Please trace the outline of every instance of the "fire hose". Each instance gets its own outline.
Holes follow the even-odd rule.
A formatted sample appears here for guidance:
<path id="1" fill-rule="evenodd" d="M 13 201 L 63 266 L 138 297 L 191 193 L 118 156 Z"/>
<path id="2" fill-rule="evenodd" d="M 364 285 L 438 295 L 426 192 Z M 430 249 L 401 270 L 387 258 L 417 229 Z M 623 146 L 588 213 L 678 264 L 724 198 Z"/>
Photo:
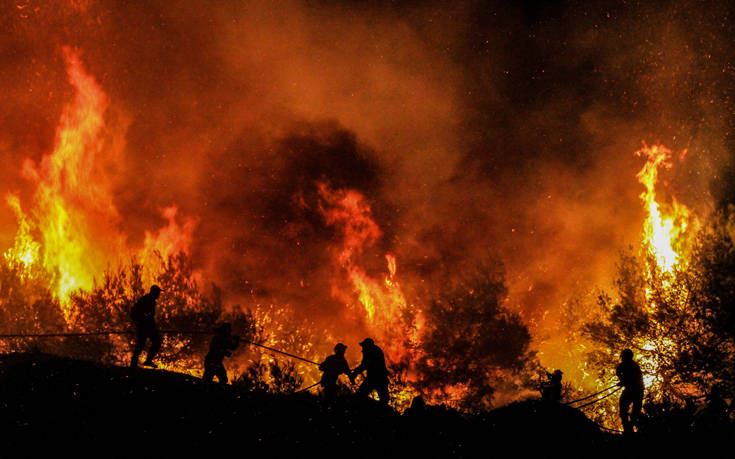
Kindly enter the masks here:
<path id="1" fill-rule="evenodd" d="M 19 338 L 38 338 L 69 337 L 97 336 L 106 335 L 118 335 L 135 334 L 131 331 L 113 331 L 87 332 L 65 333 L 49 333 L 27 334 L 0 334 L 0 339 Z M 320 364 L 311 360 L 252 341 L 241 339 L 240 342 L 258 347 L 315 365 Z M 196 331 L 164 330 L 160 330 L 162 334 L 177 334 L 181 335 L 204 334 L 214 334 L 214 332 Z"/>
<path id="2" fill-rule="evenodd" d="M 622 387 L 615 384 L 595 393 L 581 398 L 576 400 L 565 403 L 565 405 L 570 405 L 578 402 L 583 401 L 601 394 L 613 388 L 616 388 L 609 393 L 599 398 L 595 399 L 591 401 L 578 406 L 573 408 L 581 409 L 586 407 L 597 403 L 611 396 L 619 391 Z M 623 431 L 606 427 L 598 423 L 594 423 L 601 429 L 613 433 L 619 434 L 623 433 Z"/>
<path id="3" fill-rule="evenodd" d="M 616 387 L 618 388 L 605 395 L 604 396 L 591 401 L 579 406 L 575 407 L 576 409 L 580 409 L 599 402 L 611 396 L 619 391 L 623 387 Z"/>
<path id="4" fill-rule="evenodd" d="M 574 404 L 578 402 L 583 401 L 596 396 L 605 392 L 613 388 L 619 386 L 616 384 L 613 385 L 608 387 L 597 392 L 581 398 L 568 402 L 565 403 L 565 405 L 569 405 Z M 617 391 L 613 391 L 611 394 L 616 392 Z"/>

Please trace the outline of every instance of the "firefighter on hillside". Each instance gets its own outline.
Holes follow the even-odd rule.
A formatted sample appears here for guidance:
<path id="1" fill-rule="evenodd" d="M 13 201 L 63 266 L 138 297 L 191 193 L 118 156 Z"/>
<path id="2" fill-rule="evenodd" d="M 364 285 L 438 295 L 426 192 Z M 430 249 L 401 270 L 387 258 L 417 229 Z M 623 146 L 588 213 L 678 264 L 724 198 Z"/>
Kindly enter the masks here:
<path id="1" fill-rule="evenodd" d="M 212 381 L 215 375 L 218 379 L 219 383 L 224 385 L 228 382 L 228 378 L 226 370 L 223 364 L 223 358 L 231 356 L 231 351 L 237 348 L 240 340 L 239 336 L 233 336 L 231 324 L 226 321 L 214 329 L 215 335 L 211 341 L 209 351 L 205 357 L 204 366 L 204 372 L 202 378 L 205 381 Z"/>
<path id="2" fill-rule="evenodd" d="M 542 384 L 541 388 L 542 400 L 546 401 L 559 402 L 561 401 L 562 391 L 562 376 L 563 374 L 561 370 L 557 369 L 552 373 L 546 373 L 548 380 Z"/>
<path id="3" fill-rule="evenodd" d="M 334 354 L 329 356 L 319 365 L 319 369 L 323 372 L 320 382 L 324 398 L 329 402 L 333 401 L 336 397 L 337 393 L 337 383 L 338 377 L 342 374 L 346 374 L 354 385 L 354 377 L 344 356 L 347 346 L 341 343 L 337 343 L 334 348 Z"/>
<path id="4" fill-rule="evenodd" d="M 150 338 L 151 344 L 143 365 L 156 368 L 156 364 L 152 362 L 160 348 L 162 340 L 155 322 L 155 314 L 156 302 L 159 297 L 162 290 L 158 285 L 152 285 L 148 294 L 142 296 L 131 309 L 130 314 L 135 329 L 136 341 L 130 365 L 132 367 L 137 367 L 139 357 L 146 343 Z"/>
<path id="5" fill-rule="evenodd" d="M 359 388 L 357 394 L 361 396 L 369 396 L 374 390 L 378 392 L 380 402 L 387 405 L 389 400 L 388 384 L 389 386 L 388 372 L 383 351 L 374 342 L 372 338 L 367 338 L 360 343 L 363 356 L 361 364 L 353 370 L 352 375 L 353 378 L 364 371 L 368 372 Z"/>
<path id="6" fill-rule="evenodd" d="M 619 385 L 625 387 L 619 401 L 620 415 L 625 434 L 630 434 L 634 432 L 634 427 L 638 427 L 644 393 L 644 384 L 642 372 L 639 365 L 633 359 L 633 352 L 629 349 L 624 349 L 621 354 L 621 363 L 617 366 L 616 371 L 617 376 L 620 380 Z M 630 410 L 632 404 L 632 412 Z"/>

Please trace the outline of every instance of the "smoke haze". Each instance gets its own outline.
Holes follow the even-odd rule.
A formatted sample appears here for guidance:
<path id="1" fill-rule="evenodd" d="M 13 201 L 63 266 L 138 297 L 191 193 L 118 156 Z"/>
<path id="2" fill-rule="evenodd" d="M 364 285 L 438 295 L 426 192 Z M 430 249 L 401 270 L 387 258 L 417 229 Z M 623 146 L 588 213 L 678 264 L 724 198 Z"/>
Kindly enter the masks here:
<path id="1" fill-rule="evenodd" d="M 620 249 L 637 242 L 644 216 L 636 174 L 644 162 L 633 154 L 644 142 L 661 143 L 675 151 L 674 167 L 664 175 L 662 192 L 703 213 L 730 199 L 733 138 L 733 7 L 725 2 L 523 2 L 483 1 L 419 3 L 301 1 L 205 2 L 17 1 L 3 3 L 0 38 L 0 85 L 4 98 L 0 119 L 1 191 L 17 193 L 28 204 L 36 185 L 22 174 L 25 159 L 38 163 L 52 151 L 60 116 L 75 94 L 67 78 L 64 50 L 70 48 L 107 96 L 104 135 L 110 148 L 99 158 L 119 218 L 112 222 L 132 247 L 143 245 L 147 232 L 167 225 L 162 209 L 177 206 L 176 222 L 193 226 L 190 253 L 203 278 L 221 285 L 231 303 L 273 299 L 328 324 L 349 324 L 340 296 L 333 295 L 334 253 L 342 236 L 323 219 L 318 182 L 336 189 L 355 189 L 365 196 L 382 236 L 360 256 L 361 264 L 376 276 L 385 272 L 385 252 L 396 254 L 399 280 L 410 291 L 420 292 L 480 263 L 503 262 L 507 272 L 510 306 L 522 315 L 542 339 L 564 301 L 610 281 Z M 10 247 L 17 226 L 12 210 L 0 208 L 0 248 Z"/>

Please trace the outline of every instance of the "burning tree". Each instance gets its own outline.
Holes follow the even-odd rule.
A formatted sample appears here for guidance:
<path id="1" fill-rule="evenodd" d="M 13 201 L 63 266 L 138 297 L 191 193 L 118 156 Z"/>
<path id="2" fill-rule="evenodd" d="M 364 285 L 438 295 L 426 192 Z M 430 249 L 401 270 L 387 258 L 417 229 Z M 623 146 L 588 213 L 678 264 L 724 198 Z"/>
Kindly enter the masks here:
<path id="1" fill-rule="evenodd" d="M 617 382 L 612 371 L 623 348 L 630 348 L 636 353 L 643 371 L 649 403 L 661 406 L 680 406 L 707 393 L 715 385 L 728 396 L 734 395 L 733 365 L 735 361 L 733 306 L 735 302 L 735 247 L 733 240 L 734 209 L 713 214 L 705 225 L 701 225 L 685 208 L 675 202 L 665 212 L 659 210 L 654 191 L 657 167 L 666 164 L 670 152 L 662 147 L 644 149 L 649 161 L 639 175 L 647 190 L 642 196 L 648 211 L 643 240 L 638 251 L 631 250 L 621 256 L 614 296 L 603 292 L 598 298 L 600 316 L 584 326 L 586 336 L 598 345 L 598 349 L 590 353 L 590 361 L 605 383 Z"/>
<path id="2" fill-rule="evenodd" d="M 691 315 L 687 320 L 690 324 L 691 331 L 679 352 L 677 363 L 677 369 L 686 380 L 692 382 L 701 390 L 717 385 L 731 398 L 735 395 L 735 209 L 731 208 L 712 217 L 712 222 L 699 233 L 688 275 L 687 284 Z"/>

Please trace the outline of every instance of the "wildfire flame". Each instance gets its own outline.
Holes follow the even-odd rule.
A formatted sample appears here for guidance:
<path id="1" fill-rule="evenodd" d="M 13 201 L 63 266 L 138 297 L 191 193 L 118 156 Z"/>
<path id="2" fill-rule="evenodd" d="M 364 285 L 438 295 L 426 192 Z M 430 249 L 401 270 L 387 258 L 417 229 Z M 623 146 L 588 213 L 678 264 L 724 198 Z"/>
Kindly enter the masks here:
<path id="1" fill-rule="evenodd" d="M 13 211 L 18 221 L 18 228 L 13 247 L 7 250 L 4 254 L 5 261 L 10 268 L 18 270 L 23 275 L 28 276 L 32 276 L 33 272 L 32 268 L 37 264 L 39 260 L 40 244 L 34 240 L 31 232 L 32 228 L 32 224 L 24 214 L 22 210 L 19 198 L 15 195 L 10 194 L 6 196 L 6 202 Z"/>
<path id="2" fill-rule="evenodd" d="M 689 223 L 693 218 L 689 209 L 674 198 L 668 212 L 663 212 L 657 200 L 655 187 L 658 180 L 658 174 L 659 168 L 671 168 L 671 150 L 663 146 L 655 145 L 650 147 L 645 146 L 635 154 L 646 158 L 647 162 L 637 175 L 639 182 L 645 186 L 646 190 L 640 196 L 643 201 L 647 215 L 644 225 L 643 234 L 644 246 L 648 248 L 654 256 L 659 267 L 663 272 L 671 273 L 675 265 L 687 262 L 685 250 L 688 242 L 688 236 Z"/>
<path id="3" fill-rule="evenodd" d="M 36 185 L 30 212 L 24 213 L 18 195 L 6 195 L 6 201 L 16 215 L 18 226 L 13 246 L 3 255 L 7 264 L 23 270 L 25 276 L 31 276 L 34 269 L 41 269 L 50 279 L 50 288 L 58 299 L 67 322 L 71 321 L 73 313 L 69 297 L 76 291 L 90 291 L 95 285 L 95 277 L 137 252 L 128 249 L 123 235 L 118 229 L 119 215 L 113 201 L 112 180 L 107 168 L 120 162 L 120 153 L 106 131 L 105 118 L 108 102 L 105 94 L 92 76 L 85 72 L 78 53 L 65 47 L 63 54 L 66 63 L 68 80 L 75 90 L 75 99 L 64 108 L 57 128 L 53 150 L 36 164 L 28 158 L 23 165 L 23 176 Z M 155 255 L 164 258 L 178 251 L 187 251 L 195 221 L 188 219 L 181 227 L 176 221 L 177 208 L 172 206 L 161 210 L 169 225 L 155 233 L 146 231 L 145 246 L 136 253 L 139 259 L 148 261 Z"/>
<path id="4" fill-rule="evenodd" d="M 366 249 L 374 245 L 382 233 L 372 217 L 370 207 L 361 194 L 354 190 L 332 190 L 326 183 L 318 183 L 318 191 L 324 203 L 321 210 L 327 224 L 338 227 L 343 237 L 341 246 L 336 253 L 337 263 L 346 273 L 360 304 L 363 308 L 368 329 L 379 340 L 388 346 L 386 357 L 395 363 L 409 357 L 412 348 L 417 344 L 421 321 L 420 313 L 416 312 L 405 330 L 401 325 L 405 322 L 406 315 L 412 312 L 400 285 L 396 280 L 397 262 L 395 256 L 389 253 L 385 254 L 387 272 L 382 281 L 367 274 L 365 269 L 358 264 L 358 256 Z M 348 302 L 350 296 L 343 296 Z M 335 290 L 336 295 L 341 295 L 339 291 Z"/>
<path id="5" fill-rule="evenodd" d="M 645 146 L 635 154 L 646 158 L 646 163 L 637 176 L 646 189 L 641 195 L 647 214 L 643 229 L 641 249 L 644 253 L 650 253 L 661 273 L 670 276 L 677 267 L 685 268 L 688 263 L 688 248 L 691 243 L 692 229 L 698 227 L 698 221 L 688 208 L 677 201 L 674 197 L 670 206 L 661 206 L 657 200 L 656 190 L 659 168 L 671 168 L 671 150 L 661 145 Z M 644 382 L 649 389 L 655 390 L 658 385 L 658 369 L 660 365 L 656 356 L 657 351 L 665 348 L 670 349 L 677 345 L 667 337 L 656 341 L 643 342 L 642 349 L 649 352 L 640 358 L 643 365 L 650 370 L 644 374 Z M 646 294 L 648 312 L 656 311 L 657 306 L 647 289 Z M 668 280 L 664 278 L 664 285 L 669 286 Z M 651 277 L 650 266 L 647 276 Z"/>

